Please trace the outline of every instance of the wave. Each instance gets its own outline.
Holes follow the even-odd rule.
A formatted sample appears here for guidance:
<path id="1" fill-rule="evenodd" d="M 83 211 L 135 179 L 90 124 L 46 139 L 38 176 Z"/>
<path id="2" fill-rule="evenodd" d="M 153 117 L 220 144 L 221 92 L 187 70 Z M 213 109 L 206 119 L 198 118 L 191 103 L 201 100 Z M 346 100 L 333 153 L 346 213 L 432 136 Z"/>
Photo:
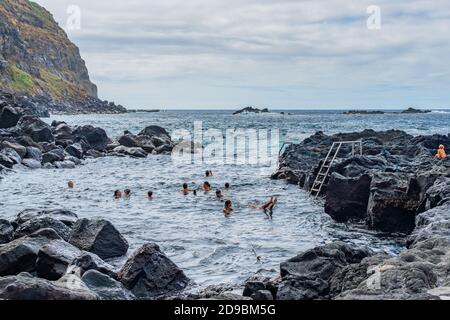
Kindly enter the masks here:
<path id="1" fill-rule="evenodd" d="M 441 110 L 434 110 L 430 112 L 433 113 L 437 113 L 441 114 L 450 113 L 450 109 L 449 111 Z"/>

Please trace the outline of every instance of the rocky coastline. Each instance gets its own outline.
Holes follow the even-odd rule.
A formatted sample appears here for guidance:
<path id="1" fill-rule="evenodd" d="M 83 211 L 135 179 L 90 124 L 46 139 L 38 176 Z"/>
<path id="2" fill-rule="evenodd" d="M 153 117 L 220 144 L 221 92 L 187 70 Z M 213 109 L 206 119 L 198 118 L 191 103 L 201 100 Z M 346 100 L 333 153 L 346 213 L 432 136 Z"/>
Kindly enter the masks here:
<path id="1" fill-rule="evenodd" d="M 97 128 L 89 125 L 83 126 L 71 126 L 63 122 L 54 122 L 50 125 L 41 120 L 36 114 L 35 109 L 16 101 L 12 96 L 4 95 L 0 97 L 0 172 L 10 170 L 19 167 L 25 167 L 33 169 L 40 168 L 72 168 L 82 163 L 83 159 L 110 156 L 127 156 L 143 158 L 150 154 L 167 154 L 171 152 L 174 146 L 170 136 L 165 129 L 157 126 L 149 126 L 136 135 L 126 132 L 116 139 L 111 139 L 102 128 Z"/>
<path id="2" fill-rule="evenodd" d="M 397 130 L 378 132 L 366 130 L 361 132 L 328 136 L 319 132 L 299 144 L 289 146 L 281 156 L 279 169 L 272 178 L 285 180 L 309 191 L 331 144 L 336 141 L 351 141 L 363 139 L 363 156 L 353 156 L 350 148 L 344 148 L 338 160 L 331 168 L 331 175 L 327 185 L 322 192 L 325 210 L 335 221 L 349 223 L 356 221 L 365 221 L 368 228 L 389 232 L 403 233 L 407 244 L 406 249 L 397 256 L 374 252 L 368 248 L 358 248 L 341 242 L 337 242 L 311 249 L 281 264 L 279 279 L 261 279 L 247 284 L 248 291 L 256 287 L 262 289 L 273 288 L 276 282 L 276 290 L 272 292 L 277 299 L 299 300 L 322 299 L 354 300 L 425 299 L 435 300 L 450 298 L 450 278 L 448 274 L 450 250 L 450 163 L 449 159 L 439 160 L 433 158 L 438 144 L 450 145 L 450 135 L 412 136 Z"/>

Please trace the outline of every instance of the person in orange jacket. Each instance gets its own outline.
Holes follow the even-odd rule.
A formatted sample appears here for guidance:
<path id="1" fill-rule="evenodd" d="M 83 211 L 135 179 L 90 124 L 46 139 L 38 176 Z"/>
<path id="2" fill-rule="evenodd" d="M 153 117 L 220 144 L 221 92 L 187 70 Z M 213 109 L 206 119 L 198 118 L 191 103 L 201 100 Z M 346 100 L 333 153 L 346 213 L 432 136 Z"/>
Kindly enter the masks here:
<path id="1" fill-rule="evenodd" d="M 444 145 L 441 144 L 439 147 L 439 148 L 436 155 L 434 156 L 440 160 L 442 160 L 446 158 L 445 148 Z"/>

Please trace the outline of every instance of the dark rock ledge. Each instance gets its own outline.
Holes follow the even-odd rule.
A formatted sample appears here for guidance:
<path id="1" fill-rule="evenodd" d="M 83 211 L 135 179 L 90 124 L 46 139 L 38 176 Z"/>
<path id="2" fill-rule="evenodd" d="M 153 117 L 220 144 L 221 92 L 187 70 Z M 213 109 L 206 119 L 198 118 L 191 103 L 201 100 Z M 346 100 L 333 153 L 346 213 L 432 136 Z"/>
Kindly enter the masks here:
<path id="1" fill-rule="evenodd" d="M 411 136 L 401 131 L 392 130 L 383 132 L 366 131 L 328 136 L 319 132 L 299 144 L 289 146 L 281 157 L 279 170 L 273 175 L 273 179 L 284 179 L 308 191 L 330 146 L 335 141 L 364 140 L 364 156 L 352 156 L 350 148 L 344 149 L 340 158 L 331 169 L 332 174 L 323 193 L 325 204 L 325 212 L 338 222 L 366 221 L 368 228 L 389 232 L 404 233 L 407 247 L 397 256 L 374 252 L 367 248 L 358 248 L 342 242 L 337 242 L 311 249 L 281 264 L 279 278 L 252 280 L 246 283 L 244 294 L 262 299 L 271 298 L 282 300 L 341 299 L 409 299 L 448 299 L 450 295 L 449 257 L 450 253 L 450 161 L 433 159 L 439 144 L 450 145 L 450 135 Z"/>

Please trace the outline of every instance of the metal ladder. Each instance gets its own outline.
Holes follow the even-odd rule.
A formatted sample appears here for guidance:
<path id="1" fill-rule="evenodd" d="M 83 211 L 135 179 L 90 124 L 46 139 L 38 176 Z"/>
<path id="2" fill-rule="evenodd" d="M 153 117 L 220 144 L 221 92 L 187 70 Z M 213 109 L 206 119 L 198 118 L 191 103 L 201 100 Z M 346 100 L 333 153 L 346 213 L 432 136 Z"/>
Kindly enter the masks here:
<path id="1" fill-rule="evenodd" d="M 355 147 L 358 143 L 360 146 L 360 154 L 362 157 L 363 151 L 362 139 L 361 141 L 346 141 L 334 142 L 330 148 L 328 153 L 320 169 L 316 178 L 310 191 L 310 195 L 317 199 L 319 196 L 323 186 L 328 176 L 332 166 L 338 155 L 341 149 L 344 144 L 352 144 L 352 156 L 356 155 L 355 154 Z"/>

